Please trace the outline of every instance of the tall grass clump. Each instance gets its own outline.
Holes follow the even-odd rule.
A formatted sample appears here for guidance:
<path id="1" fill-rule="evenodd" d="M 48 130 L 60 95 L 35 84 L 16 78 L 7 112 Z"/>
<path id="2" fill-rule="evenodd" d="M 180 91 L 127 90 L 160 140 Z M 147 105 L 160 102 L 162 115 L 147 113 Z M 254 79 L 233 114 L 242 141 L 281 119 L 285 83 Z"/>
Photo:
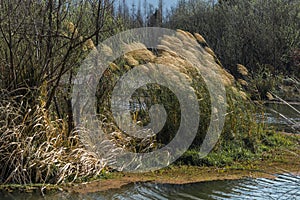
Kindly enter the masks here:
<path id="1" fill-rule="evenodd" d="M 19 184 L 42 183 L 50 183 L 55 184 L 83 180 L 100 175 L 103 173 L 106 166 L 106 162 L 95 154 L 86 150 L 80 142 L 76 135 L 67 138 L 67 127 L 65 122 L 60 119 L 53 119 L 50 115 L 49 111 L 43 108 L 44 103 L 41 100 L 39 104 L 33 106 L 26 102 L 24 97 L 18 96 L 11 96 L 6 90 L 1 90 L 0 107 L 1 112 L 0 119 L 0 183 L 4 184 L 11 183 Z"/>
<path id="2" fill-rule="evenodd" d="M 179 29 L 176 33 L 178 37 L 166 36 L 162 37 L 161 42 L 155 49 L 148 49 L 141 43 L 141 50 L 128 53 L 123 57 L 115 61 L 111 65 L 105 72 L 106 76 L 102 77 L 99 83 L 97 96 L 98 104 L 98 112 L 103 119 L 107 120 L 107 124 L 111 123 L 113 128 L 115 140 L 119 141 L 119 147 L 124 146 L 135 152 L 144 152 L 144 150 L 150 151 L 166 145 L 173 139 L 177 132 L 180 125 L 181 110 L 177 97 L 169 89 L 158 84 L 149 84 L 140 88 L 132 95 L 131 102 L 134 106 L 130 109 L 132 120 L 139 125 L 144 126 L 150 122 L 149 114 L 149 109 L 152 105 L 159 104 L 163 105 L 167 113 L 167 120 L 162 130 L 147 141 L 151 141 L 148 145 L 152 147 L 151 149 L 141 144 L 141 140 L 128 135 L 123 131 L 119 129 L 113 118 L 109 104 L 113 88 L 121 77 L 132 68 L 139 67 L 146 71 L 149 69 L 144 64 L 152 64 L 151 67 L 155 67 L 155 63 L 170 66 L 171 69 L 181 72 L 187 78 L 197 97 L 199 107 L 200 121 L 198 127 L 198 131 L 188 153 L 194 152 L 198 152 L 206 135 L 209 124 L 212 111 L 211 104 L 211 99 L 206 85 L 204 80 L 197 70 L 191 65 L 189 61 L 177 55 L 176 52 L 169 50 L 178 48 L 180 42 L 191 48 L 196 45 L 190 43 L 186 38 L 190 38 L 198 42 L 203 49 L 201 58 L 209 63 L 203 68 L 203 72 L 210 74 L 211 71 L 217 70 L 221 75 L 222 81 L 226 88 L 227 100 L 226 122 L 218 143 L 214 150 L 215 153 L 224 155 L 227 151 L 227 158 L 233 157 L 227 160 L 238 160 L 251 157 L 255 154 L 260 151 L 260 141 L 267 128 L 262 124 L 258 124 L 255 113 L 259 111 L 250 99 L 250 97 L 233 77 L 222 67 L 220 62 L 211 49 L 207 50 L 207 45 L 198 34 L 192 35 Z M 247 69 L 240 66 L 244 75 L 248 75 Z M 199 161 L 194 163 L 202 163 L 198 154 L 192 158 L 197 157 Z M 182 87 L 178 79 L 178 88 Z M 179 160 L 189 159 L 184 156 Z M 179 77 L 171 77 L 176 81 Z M 220 99 L 223 103 L 225 103 L 224 99 Z"/>
<path id="3" fill-rule="evenodd" d="M 154 105 L 158 104 L 163 105 L 167 113 L 167 118 L 162 130 L 154 136 L 147 139 L 150 143 L 144 143 L 139 139 L 131 136 L 119 129 L 112 115 L 110 101 L 113 89 L 119 79 L 130 70 L 136 67 L 146 72 L 156 68 L 158 64 L 168 66 L 170 70 L 178 73 L 188 81 L 197 98 L 200 108 L 200 115 L 199 131 L 192 146 L 196 146 L 202 143 L 206 129 L 208 128 L 211 110 L 211 104 L 206 85 L 198 70 L 194 68 L 190 61 L 182 57 L 169 49 L 178 49 L 184 42 L 188 45 L 182 47 L 187 55 L 190 55 L 188 47 L 194 48 L 194 52 L 201 52 L 203 61 L 207 59 L 211 66 L 207 66 L 206 74 L 211 70 L 222 70 L 221 66 L 217 64 L 215 58 L 203 48 L 203 53 L 197 49 L 197 39 L 191 34 L 177 29 L 176 36 L 166 36 L 162 37 L 161 42 L 156 48 L 148 49 L 141 43 L 128 44 L 128 48 L 133 48 L 129 45 L 135 45 L 139 47 L 139 50 L 129 52 L 119 59 L 115 60 L 105 72 L 103 77 L 100 80 L 98 90 L 96 95 L 98 101 L 97 103 L 100 120 L 105 120 L 107 124 L 112 124 L 114 134 L 112 139 L 119 141 L 119 146 L 124 146 L 134 152 L 142 152 L 152 150 L 168 144 L 175 136 L 179 128 L 181 121 L 181 113 L 179 101 L 174 93 L 168 88 L 160 85 L 158 76 L 154 73 L 149 73 L 149 78 L 154 81 L 158 79 L 157 84 L 148 84 L 136 90 L 131 98 L 131 102 L 123 102 L 130 104 L 130 109 L 132 121 L 141 126 L 145 126 L 150 122 L 149 109 Z M 185 90 L 182 78 L 172 73 L 167 79 L 170 78 L 177 81 L 179 89 Z M 224 69 L 223 77 L 229 79 Z M 157 115 L 152 117 L 161 117 Z M 150 146 L 153 148 L 146 148 Z M 132 146 L 131 144 L 137 144 Z"/>

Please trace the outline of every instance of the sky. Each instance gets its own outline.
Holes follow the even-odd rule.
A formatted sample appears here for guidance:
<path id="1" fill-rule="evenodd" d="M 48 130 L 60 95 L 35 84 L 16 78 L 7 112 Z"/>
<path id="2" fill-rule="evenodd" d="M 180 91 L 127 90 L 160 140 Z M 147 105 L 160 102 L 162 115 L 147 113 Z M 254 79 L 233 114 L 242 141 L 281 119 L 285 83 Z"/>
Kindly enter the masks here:
<path id="1" fill-rule="evenodd" d="M 170 9 L 171 7 L 175 7 L 178 1 L 179 0 L 163 0 L 163 10 L 165 11 L 166 9 Z M 137 6 L 139 2 L 139 0 L 126 0 L 127 4 L 129 7 L 130 8 L 133 3 Z M 159 0 L 147 0 L 148 5 L 149 3 L 153 5 L 155 9 L 156 8 L 158 7 L 158 4 Z M 143 9 L 144 0 L 140 0 L 142 7 L 142 11 Z M 119 1 L 122 2 L 122 0 L 116 0 L 117 3 Z"/>

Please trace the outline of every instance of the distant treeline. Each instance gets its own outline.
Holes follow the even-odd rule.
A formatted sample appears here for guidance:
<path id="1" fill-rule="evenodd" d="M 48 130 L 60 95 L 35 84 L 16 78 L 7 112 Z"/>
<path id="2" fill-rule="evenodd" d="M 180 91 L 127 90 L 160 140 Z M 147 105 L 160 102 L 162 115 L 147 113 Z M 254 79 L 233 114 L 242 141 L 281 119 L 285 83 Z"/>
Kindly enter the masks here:
<path id="1" fill-rule="evenodd" d="M 280 73 L 293 74 L 299 76 L 300 72 L 300 1 L 296 0 L 230 0 L 214 1 L 192 0 L 181 0 L 175 9 L 172 10 L 168 17 L 166 27 L 173 28 L 179 28 L 194 32 L 199 32 L 206 38 L 209 45 L 214 49 L 224 66 L 229 69 L 239 63 L 244 65 L 254 72 L 263 65 L 269 68 L 275 73 Z"/>
<path id="2" fill-rule="evenodd" d="M 218 0 L 179 0 L 177 6 L 166 12 L 163 8 L 163 1 L 160 1 L 158 8 L 154 9 L 150 3 L 147 7 L 147 1 L 144 1 L 144 12 L 141 11 L 141 5 L 137 6 L 133 5 L 131 9 L 127 9 L 126 4 L 120 6 L 118 10 L 119 16 L 126 16 L 127 24 L 131 28 L 139 26 L 163 26 L 172 29 L 181 29 L 202 34 L 212 48 L 216 53 L 225 67 L 233 72 L 233 68 L 239 63 L 243 64 L 254 73 L 263 67 L 271 71 L 272 74 L 282 73 L 288 75 L 295 75 L 299 77 L 300 71 L 300 1 L 296 0 Z M 141 16 L 141 13 L 146 13 L 146 16 Z"/>
<path id="3" fill-rule="evenodd" d="M 36 95 L 41 95 L 41 88 L 43 88 L 42 94 L 46 109 L 52 107 L 60 118 L 69 118 L 69 132 L 72 128 L 72 118 L 66 116 L 71 116 L 71 101 L 70 92 L 72 87 L 71 80 L 76 74 L 76 70 L 89 51 L 99 44 L 105 39 L 123 30 L 131 28 L 150 26 L 160 26 L 175 29 L 181 29 L 202 34 L 206 39 L 208 44 L 216 53 L 224 67 L 232 71 L 238 63 L 245 65 L 253 74 L 262 67 L 268 68 L 272 75 L 280 73 L 299 76 L 300 72 L 300 2 L 296 0 L 248 0 L 228 1 L 180 0 L 177 5 L 169 11 L 165 11 L 163 0 L 159 1 L 158 8 L 154 8 L 147 0 L 141 1 L 136 5 L 127 5 L 125 0 L 117 2 L 116 0 L 82 0 L 78 1 L 64 0 L 57 1 L 53 0 L 30 1 L 10 0 L 0 1 L 0 88 L 11 91 L 18 95 L 27 95 L 31 102 L 37 101 Z"/>

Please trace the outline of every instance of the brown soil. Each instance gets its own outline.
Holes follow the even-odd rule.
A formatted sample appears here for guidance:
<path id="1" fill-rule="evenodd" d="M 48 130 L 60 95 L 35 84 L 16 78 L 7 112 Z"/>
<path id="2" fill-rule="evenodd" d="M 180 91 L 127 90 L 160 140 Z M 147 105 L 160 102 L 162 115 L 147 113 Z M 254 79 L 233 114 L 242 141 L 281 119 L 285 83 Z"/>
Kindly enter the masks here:
<path id="1" fill-rule="evenodd" d="M 82 193 L 86 193 L 104 191 L 111 189 L 116 189 L 128 184 L 138 182 L 168 183 L 169 184 L 183 184 L 207 181 L 240 179 L 248 177 L 256 178 L 260 177 L 269 178 L 274 178 L 273 174 L 290 172 L 291 173 L 300 174 L 300 149 L 291 151 L 287 150 L 275 150 L 264 157 L 254 161 L 241 163 L 236 163 L 231 166 L 222 168 L 210 167 L 186 166 L 173 166 L 153 172 L 141 173 L 132 173 L 116 172 L 112 173 L 112 178 L 104 180 L 98 180 L 86 183 L 83 183 L 70 186 L 66 186 L 63 188 L 69 192 Z"/>

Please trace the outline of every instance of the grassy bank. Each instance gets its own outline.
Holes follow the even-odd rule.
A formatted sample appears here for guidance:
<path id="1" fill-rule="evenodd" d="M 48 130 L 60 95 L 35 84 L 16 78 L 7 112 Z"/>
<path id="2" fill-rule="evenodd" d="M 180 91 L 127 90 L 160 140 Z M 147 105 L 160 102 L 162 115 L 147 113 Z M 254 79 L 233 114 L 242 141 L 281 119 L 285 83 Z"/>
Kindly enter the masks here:
<path id="1" fill-rule="evenodd" d="M 10 184 L 0 185 L 0 190 L 5 193 L 17 191 L 27 193 L 36 192 L 44 195 L 49 193 L 65 191 L 85 194 L 86 193 L 104 191 L 111 189 L 116 189 L 128 184 L 138 182 L 149 182 L 175 184 L 183 184 L 207 181 L 222 180 L 233 180 L 247 178 L 275 178 L 275 174 L 286 173 L 290 173 L 296 175 L 300 173 L 300 153 L 299 144 L 300 138 L 296 135 L 288 135 L 280 133 L 275 133 L 266 138 L 268 142 L 272 141 L 273 147 L 266 148 L 259 153 L 246 156 L 237 156 L 237 152 L 228 151 L 224 150 L 211 152 L 206 158 L 200 159 L 196 156 L 196 152 L 191 150 L 187 152 L 175 163 L 163 169 L 144 173 L 130 173 L 124 172 L 108 171 L 100 176 L 71 183 L 66 183 L 57 185 L 49 184 L 30 184 L 24 185 Z"/>
<path id="2" fill-rule="evenodd" d="M 288 135 L 280 133 L 274 133 L 266 138 L 266 139 L 272 146 L 267 147 L 259 153 L 246 156 L 237 156 L 236 152 L 228 151 L 224 150 L 211 152 L 206 158 L 200 160 L 195 151 L 188 151 L 175 163 L 163 169 L 151 172 L 143 173 L 137 173 L 115 172 L 109 173 L 107 178 L 96 180 L 86 183 L 79 183 L 64 187 L 67 191 L 72 192 L 84 193 L 102 191 L 121 187 L 128 184 L 136 182 L 149 182 L 175 184 L 183 184 L 207 181 L 222 180 L 233 180 L 247 178 L 275 178 L 275 174 L 286 173 L 290 173 L 296 175 L 300 174 L 300 152 L 299 145 L 300 137 L 296 135 Z"/>

